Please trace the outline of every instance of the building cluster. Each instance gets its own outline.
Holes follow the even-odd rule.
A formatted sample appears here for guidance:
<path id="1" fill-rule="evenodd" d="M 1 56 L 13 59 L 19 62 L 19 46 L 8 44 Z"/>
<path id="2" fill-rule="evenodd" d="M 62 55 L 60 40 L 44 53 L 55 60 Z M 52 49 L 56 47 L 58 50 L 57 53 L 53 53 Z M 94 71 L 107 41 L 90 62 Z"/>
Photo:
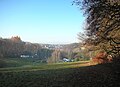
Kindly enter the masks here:
<path id="1" fill-rule="evenodd" d="M 57 49 L 64 49 L 62 48 L 66 45 L 54 44 L 41 44 L 41 47 L 47 49 L 54 49 L 52 50 Z"/>

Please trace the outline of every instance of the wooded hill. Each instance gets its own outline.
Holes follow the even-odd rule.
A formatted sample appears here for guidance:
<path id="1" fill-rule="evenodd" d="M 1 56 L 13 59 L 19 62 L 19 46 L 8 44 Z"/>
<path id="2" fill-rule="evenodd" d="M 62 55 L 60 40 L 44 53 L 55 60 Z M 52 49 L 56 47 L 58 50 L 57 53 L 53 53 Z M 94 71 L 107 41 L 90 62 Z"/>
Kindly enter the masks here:
<path id="1" fill-rule="evenodd" d="M 5 39 L 1 38 L 0 41 L 0 58 L 36 58 L 41 60 L 45 62 L 59 62 L 64 58 L 72 59 L 76 61 L 81 60 L 87 60 L 89 59 L 89 55 L 87 51 L 87 50 L 82 51 L 80 47 L 82 46 L 78 43 L 67 44 L 61 45 L 44 44 L 33 43 L 27 42 L 22 41 L 20 37 L 16 36 L 14 37 L 12 37 L 8 39 Z"/>

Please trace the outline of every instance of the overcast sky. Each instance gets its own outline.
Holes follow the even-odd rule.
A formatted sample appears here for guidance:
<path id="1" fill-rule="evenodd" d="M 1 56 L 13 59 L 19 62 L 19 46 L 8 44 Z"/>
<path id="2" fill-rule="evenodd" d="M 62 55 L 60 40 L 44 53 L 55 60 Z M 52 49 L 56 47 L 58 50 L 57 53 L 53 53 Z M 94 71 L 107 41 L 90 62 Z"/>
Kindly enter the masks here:
<path id="1" fill-rule="evenodd" d="M 36 43 L 40 43 L 59 44 L 66 44 L 70 43 L 79 42 L 77 35 L 78 33 L 83 31 L 84 21 L 84 19 L 82 11 L 79 10 L 76 6 L 72 5 L 72 0 L 0 0 L 0 37 L 5 38 L 9 38 L 13 36 L 20 36 L 23 41 L 26 41 Z"/>

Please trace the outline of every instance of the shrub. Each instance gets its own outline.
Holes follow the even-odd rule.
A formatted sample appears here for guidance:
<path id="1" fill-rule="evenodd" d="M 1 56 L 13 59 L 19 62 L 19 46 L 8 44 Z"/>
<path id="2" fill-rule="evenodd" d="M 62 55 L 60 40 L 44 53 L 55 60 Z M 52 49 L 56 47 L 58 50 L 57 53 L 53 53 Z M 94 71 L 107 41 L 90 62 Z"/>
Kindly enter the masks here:
<path id="1" fill-rule="evenodd" d="M 5 61 L 4 61 L 0 59 L 0 68 L 2 68 L 6 67 L 6 65 Z"/>
<path id="2" fill-rule="evenodd" d="M 94 58 L 93 56 L 91 63 L 96 64 L 100 64 L 112 62 L 112 56 L 107 54 L 106 52 L 99 52 L 99 54 L 98 52 Z"/>

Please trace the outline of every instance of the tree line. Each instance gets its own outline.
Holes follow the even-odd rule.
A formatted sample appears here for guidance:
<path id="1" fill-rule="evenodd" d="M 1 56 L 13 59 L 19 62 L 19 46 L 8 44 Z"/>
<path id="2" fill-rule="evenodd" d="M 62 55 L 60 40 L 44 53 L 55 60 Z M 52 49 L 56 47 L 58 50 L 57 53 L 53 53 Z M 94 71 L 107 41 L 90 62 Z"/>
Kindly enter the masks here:
<path id="1" fill-rule="evenodd" d="M 41 60 L 41 61 L 50 63 L 61 62 L 62 59 L 65 58 L 76 61 L 83 60 L 87 60 L 89 59 L 89 55 L 87 50 L 82 51 L 80 48 L 80 44 L 78 43 L 69 44 L 65 45 L 62 49 L 51 49 L 43 48 L 40 44 L 36 43 L 25 42 L 21 40 L 21 38 L 17 36 L 13 37 L 9 39 L 5 39 L 1 38 L 0 41 L 0 58 L 22 58 L 20 57 L 24 58 L 22 57 L 27 58 L 25 57 L 30 58 L 32 58 Z"/>
<path id="2" fill-rule="evenodd" d="M 120 0 L 75 0 L 72 2 L 80 8 L 80 9 L 84 11 L 84 16 L 85 14 L 86 18 L 85 32 L 84 34 L 80 33 L 78 38 L 84 42 L 84 44 L 91 45 L 92 52 L 95 53 L 97 51 L 99 51 L 100 52 L 101 50 L 105 52 L 106 52 L 106 54 L 110 55 L 115 59 L 119 59 L 120 55 Z"/>

